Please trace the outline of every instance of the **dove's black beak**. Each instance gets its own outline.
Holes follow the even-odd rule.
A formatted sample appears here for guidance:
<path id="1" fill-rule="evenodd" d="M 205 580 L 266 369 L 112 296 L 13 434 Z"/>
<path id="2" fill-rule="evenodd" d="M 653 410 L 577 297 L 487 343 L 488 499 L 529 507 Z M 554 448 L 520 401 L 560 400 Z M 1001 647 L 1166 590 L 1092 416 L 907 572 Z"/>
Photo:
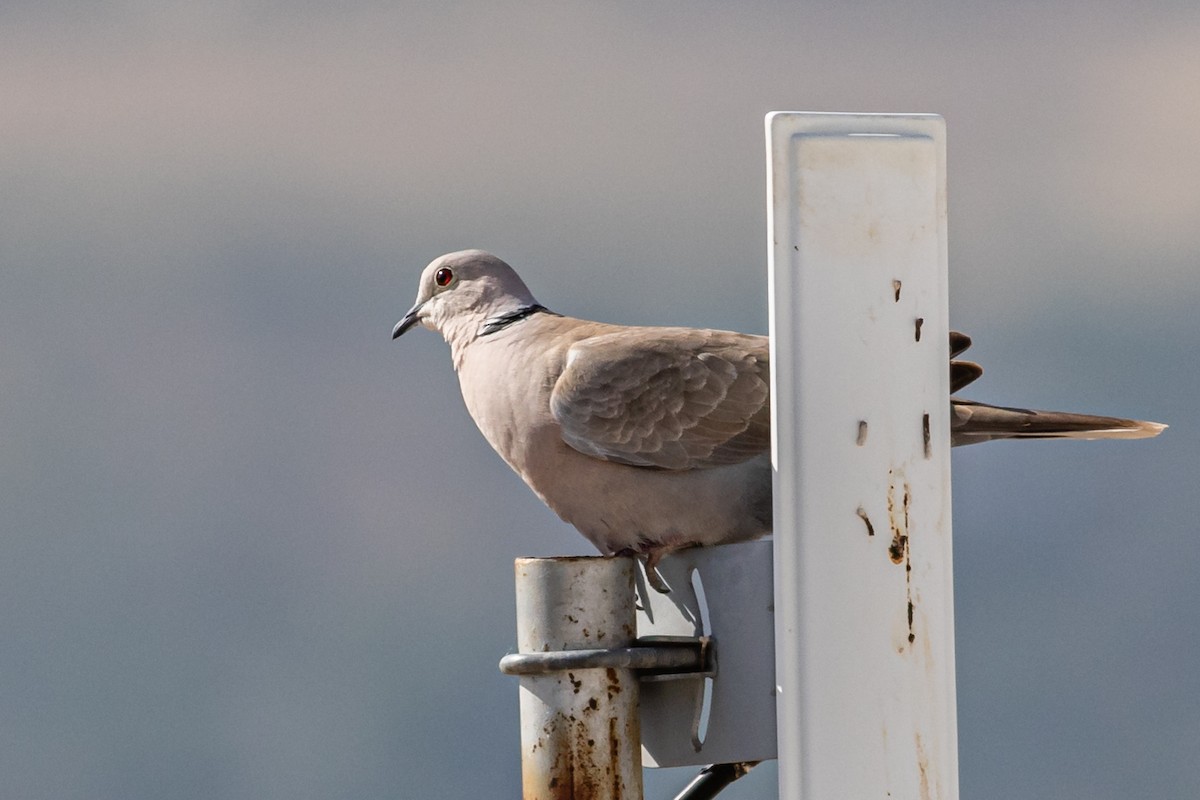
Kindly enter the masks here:
<path id="1" fill-rule="evenodd" d="M 396 339 L 418 323 L 418 318 L 419 312 L 423 304 L 418 303 L 406 313 L 393 329 L 392 338 Z"/>

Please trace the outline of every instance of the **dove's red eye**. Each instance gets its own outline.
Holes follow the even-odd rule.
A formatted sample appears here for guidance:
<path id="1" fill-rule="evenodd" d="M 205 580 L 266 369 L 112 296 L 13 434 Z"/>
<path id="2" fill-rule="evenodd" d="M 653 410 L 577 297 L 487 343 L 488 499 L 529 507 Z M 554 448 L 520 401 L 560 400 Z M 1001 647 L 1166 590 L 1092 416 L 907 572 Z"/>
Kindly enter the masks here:
<path id="1" fill-rule="evenodd" d="M 445 287 L 453 280 L 453 273 L 451 269 L 447 268 L 440 268 L 435 274 L 435 281 L 438 286 Z"/>

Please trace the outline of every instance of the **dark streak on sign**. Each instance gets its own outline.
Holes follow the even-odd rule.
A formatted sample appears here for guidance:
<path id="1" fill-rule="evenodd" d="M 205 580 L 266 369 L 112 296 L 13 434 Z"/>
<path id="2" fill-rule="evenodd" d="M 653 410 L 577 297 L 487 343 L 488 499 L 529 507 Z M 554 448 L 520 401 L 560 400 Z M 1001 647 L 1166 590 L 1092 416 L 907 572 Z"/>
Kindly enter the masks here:
<path id="1" fill-rule="evenodd" d="M 875 534 L 874 528 L 865 510 L 862 506 L 859 506 L 856 513 L 864 522 L 866 526 L 868 536 L 873 537 Z"/>

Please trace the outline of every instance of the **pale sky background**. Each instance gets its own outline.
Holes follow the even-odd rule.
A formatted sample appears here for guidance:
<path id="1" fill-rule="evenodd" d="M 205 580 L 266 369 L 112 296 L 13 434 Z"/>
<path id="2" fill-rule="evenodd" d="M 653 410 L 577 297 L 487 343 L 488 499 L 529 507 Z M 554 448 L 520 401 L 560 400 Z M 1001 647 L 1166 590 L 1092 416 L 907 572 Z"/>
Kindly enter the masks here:
<path id="1" fill-rule="evenodd" d="M 72 3 L 41 0 L 0 6 L 0 463 L 4 531 L 0 547 L 0 797 L 24 800 L 518 797 L 517 688 L 495 665 L 513 644 L 512 558 L 590 552 L 492 453 L 464 412 L 444 343 L 425 331 L 391 342 L 390 328 L 412 302 L 420 268 L 445 250 L 484 246 L 515 264 L 542 302 L 564 313 L 622 323 L 663 323 L 766 331 L 763 114 L 771 110 L 938 112 L 948 119 L 952 316 L 989 372 L 971 393 L 988 401 L 1139 416 L 1173 425 L 1151 443 L 996 443 L 954 455 L 961 788 L 971 800 L 1200 797 L 1200 323 L 1200 7 L 1193 1 L 1038 3 L 435 3 Z M 773 798 L 773 769 L 767 766 L 722 797 Z M 671 797 L 692 771 L 650 775 L 647 798 Z"/>

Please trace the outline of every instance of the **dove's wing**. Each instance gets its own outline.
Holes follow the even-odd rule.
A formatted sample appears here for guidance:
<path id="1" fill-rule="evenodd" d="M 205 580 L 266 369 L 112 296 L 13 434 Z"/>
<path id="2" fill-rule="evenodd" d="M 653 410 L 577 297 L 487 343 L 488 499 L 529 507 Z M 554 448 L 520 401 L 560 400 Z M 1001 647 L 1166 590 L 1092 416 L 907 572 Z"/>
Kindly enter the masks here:
<path id="1" fill-rule="evenodd" d="M 569 347 L 564 369 L 551 394 L 551 410 L 566 443 L 579 452 L 601 459 L 636 466 L 676 470 L 708 468 L 745 461 L 769 450 L 770 440 L 768 343 L 765 337 L 719 331 L 672 328 L 624 328 L 584 339 Z"/>
<path id="2" fill-rule="evenodd" d="M 950 392 L 954 394 L 980 377 L 983 373 L 983 368 L 974 362 L 955 359 L 963 352 L 971 346 L 971 338 L 962 332 L 950 331 L 949 335 L 950 353 Z"/>

